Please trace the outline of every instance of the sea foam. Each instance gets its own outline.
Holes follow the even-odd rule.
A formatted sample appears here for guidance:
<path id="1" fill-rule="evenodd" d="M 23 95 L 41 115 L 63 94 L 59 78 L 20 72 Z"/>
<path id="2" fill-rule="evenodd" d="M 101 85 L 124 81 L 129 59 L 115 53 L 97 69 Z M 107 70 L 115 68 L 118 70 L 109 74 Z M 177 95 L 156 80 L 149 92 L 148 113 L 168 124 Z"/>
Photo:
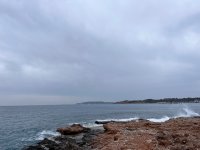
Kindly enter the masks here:
<path id="1" fill-rule="evenodd" d="M 163 117 L 158 119 L 156 118 L 155 118 L 146 119 L 152 122 L 164 122 L 170 119 L 170 117 L 166 116 Z"/>
<path id="2" fill-rule="evenodd" d="M 184 105 L 184 107 L 182 109 L 178 114 L 179 115 L 177 115 L 173 118 L 184 117 L 188 117 L 199 116 L 199 114 L 195 112 L 186 105 Z"/>
<path id="3" fill-rule="evenodd" d="M 35 140 L 43 140 L 45 138 L 54 136 L 58 136 L 61 134 L 59 133 L 54 131 L 48 130 L 44 130 L 40 132 L 39 132 L 36 137 Z"/>
<path id="4" fill-rule="evenodd" d="M 53 136 L 58 136 L 61 134 L 59 133 L 54 131 L 48 130 L 44 130 L 42 131 L 37 133 L 35 136 L 27 138 L 22 138 L 21 141 L 40 141 L 44 139 L 44 138 L 55 137 Z"/>
<path id="5" fill-rule="evenodd" d="M 199 114 L 195 112 L 186 105 L 183 105 L 183 106 L 179 112 L 175 115 L 171 117 L 165 116 L 159 119 L 155 118 L 146 119 L 153 122 L 164 122 L 170 119 L 182 117 L 189 117 L 200 116 Z"/>
<path id="6" fill-rule="evenodd" d="M 111 121 L 118 122 L 125 122 L 129 121 L 138 120 L 140 118 L 137 117 L 133 117 L 135 118 L 131 118 L 117 119 L 110 119 L 98 120 L 96 121 L 103 122 Z"/>
<path id="7" fill-rule="evenodd" d="M 82 123 L 83 127 L 90 128 L 101 127 L 102 125 L 101 124 L 91 123 L 83 123 L 83 125 Z"/>
<path id="8" fill-rule="evenodd" d="M 195 112 L 186 105 L 183 105 L 181 109 L 178 113 L 173 116 L 170 117 L 166 115 L 160 118 L 151 118 L 145 119 L 150 121 L 153 122 L 164 122 L 169 120 L 170 119 L 182 117 L 187 117 L 200 116 L 199 114 Z M 136 120 L 140 119 L 137 117 L 133 117 L 135 118 L 131 118 L 117 119 L 112 119 L 98 120 L 96 121 L 102 122 L 113 121 L 120 122 L 124 122 Z"/>

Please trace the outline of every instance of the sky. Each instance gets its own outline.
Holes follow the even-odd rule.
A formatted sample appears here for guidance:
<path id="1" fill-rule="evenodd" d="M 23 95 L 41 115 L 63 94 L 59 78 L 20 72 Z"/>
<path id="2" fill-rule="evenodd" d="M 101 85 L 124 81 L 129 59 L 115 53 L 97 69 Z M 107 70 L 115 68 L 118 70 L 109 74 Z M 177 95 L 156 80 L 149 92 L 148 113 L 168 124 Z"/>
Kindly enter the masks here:
<path id="1" fill-rule="evenodd" d="M 116 101 L 128 99 L 133 100 L 150 98 L 183 97 L 196 97 L 200 96 L 200 9 L 200 0 L 167 0 L 163 1 L 157 0 L 27 0 L 0 0 L 0 105 L 16 105 L 71 104 L 86 101 Z"/>

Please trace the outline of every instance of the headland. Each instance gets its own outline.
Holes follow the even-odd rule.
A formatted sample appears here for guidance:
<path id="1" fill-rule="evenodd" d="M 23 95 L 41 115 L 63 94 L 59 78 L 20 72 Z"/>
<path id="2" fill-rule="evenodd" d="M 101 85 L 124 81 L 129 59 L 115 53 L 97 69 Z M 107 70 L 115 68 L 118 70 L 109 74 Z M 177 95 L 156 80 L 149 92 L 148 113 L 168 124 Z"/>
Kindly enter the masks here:
<path id="1" fill-rule="evenodd" d="M 62 128 L 59 128 L 56 130 L 62 134 L 59 136 L 46 139 L 34 145 L 24 148 L 24 150 L 48 150 L 52 149 L 57 150 L 62 150 L 66 149 L 71 150 L 196 150 L 200 149 L 200 116 L 195 117 L 185 117 L 175 118 L 168 120 L 164 122 L 153 122 L 146 120 L 142 119 L 138 119 L 133 121 L 121 122 L 116 121 L 104 122 L 98 122 L 98 124 L 102 124 L 102 127 L 90 128 L 86 128 L 78 124 L 75 124 L 71 126 Z"/>

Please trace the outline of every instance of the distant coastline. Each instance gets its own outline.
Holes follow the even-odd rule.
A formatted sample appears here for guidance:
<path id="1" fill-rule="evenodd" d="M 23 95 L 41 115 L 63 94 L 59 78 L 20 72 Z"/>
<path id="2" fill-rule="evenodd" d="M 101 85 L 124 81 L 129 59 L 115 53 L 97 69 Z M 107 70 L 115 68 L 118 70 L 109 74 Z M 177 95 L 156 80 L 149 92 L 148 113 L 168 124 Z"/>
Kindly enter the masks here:
<path id="1" fill-rule="evenodd" d="M 76 103 L 79 104 L 113 104 L 113 102 L 109 102 L 99 101 L 88 101 L 89 102 Z"/>
<path id="2" fill-rule="evenodd" d="M 124 100 L 116 102 L 112 102 L 98 101 L 91 101 L 80 103 L 77 104 L 150 104 L 154 103 L 163 104 L 171 104 L 186 103 L 200 103 L 200 97 L 191 98 L 189 97 L 187 98 L 169 98 L 157 99 L 153 99 L 137 100 Z"/>

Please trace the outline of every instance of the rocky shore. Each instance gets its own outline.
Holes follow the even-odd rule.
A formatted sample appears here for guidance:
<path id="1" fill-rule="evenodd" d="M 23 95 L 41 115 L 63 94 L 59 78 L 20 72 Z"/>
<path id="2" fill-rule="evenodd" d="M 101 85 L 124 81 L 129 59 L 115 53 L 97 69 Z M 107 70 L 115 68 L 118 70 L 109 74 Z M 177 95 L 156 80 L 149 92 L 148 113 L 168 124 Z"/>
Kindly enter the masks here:
<path id="1" fill-rule="evenodd" d="M 135 121 L 125 122 L 96 122 L 99 124 L 103 123 L 103 128 L 93 128 L 91 129 L 82 127 L 81 125 L 72 125 L 71 127 L 59 128 L 57 131 L 61 133 L 61 136 L 45 139 L 37 144 L 24 148 L 24 150 L 87 150 L 200 150 L 200 117 L 193 117 L 189 118 L 181 118 L 171 119 L 165 122 L 161 123 L 156 123 L 141 119 Z"/>

